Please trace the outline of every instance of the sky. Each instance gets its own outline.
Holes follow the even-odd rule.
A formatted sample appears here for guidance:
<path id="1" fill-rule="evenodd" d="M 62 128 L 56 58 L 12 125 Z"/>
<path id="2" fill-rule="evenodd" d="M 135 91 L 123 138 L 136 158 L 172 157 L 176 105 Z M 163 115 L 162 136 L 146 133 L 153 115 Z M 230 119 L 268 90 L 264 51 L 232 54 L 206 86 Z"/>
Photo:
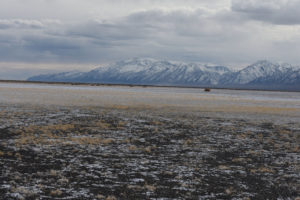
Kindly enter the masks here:
<path id="1" fill-rule="evenodd" d="M 266 59 L 275 62 L 286 62 L 296 65 L 300 65 L 300 12 L 300 0 L 159 0 L 8 0 L 0 0 L 0 79 L 21 79 L 34 74 L 74 70 L 86 71 L 110 62 L 137 57 L 148 57 L 157 59 L 190 62 L 197 62 L 219 64 L 235 67 L 245 66 L 259 60 Z"/>

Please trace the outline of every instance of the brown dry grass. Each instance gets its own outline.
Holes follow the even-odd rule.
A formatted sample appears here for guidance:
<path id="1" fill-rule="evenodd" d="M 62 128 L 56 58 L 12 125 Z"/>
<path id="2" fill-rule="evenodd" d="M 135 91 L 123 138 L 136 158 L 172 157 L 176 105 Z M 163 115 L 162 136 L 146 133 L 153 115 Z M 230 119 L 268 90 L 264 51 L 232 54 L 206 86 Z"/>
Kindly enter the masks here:
<path id="1" fill-rule="evenodd" d="M 223 170 L 229 170 L 231 168 L 229 167 L 224 165 L 220 165 L 219 164 L 218 169 Z"/>
<path id="2" fill-rule="evenodd" d="M 274 173 L 274 170 L 270 168 L 266 167 L 261 167 L 257 169 L 251 169 L 250 172 L 253 173 Z"/>
<path id="3" fill-rule="evenodd" d="M 151 121 L 150 124 L 153 125 L 157 126 L 164 125 L 164 123 L 159 121 Z"/>
<path id="4" fill-rule="evenodd" d="M 109 138 L 101 140 L 102 145 L 103 144 L 107 144 L 105 145 L 110 144 L 115 142 L 115 139 L 112 138 Z"/>
<path id="5" fill-rule="evenodd" d="M 50 195 L 54 197 L 57 196 L 55 197 L 60 196 L 62 195 L 62 190 L 61 192 L 58 188 L 57 190 L 54 190 L 50 192 Z"/>
<path id="6" fill-rule="evenodd" d="M 32 125 L 17 131 L 18 133 L 18 138 L 15 140 L 17 148 L 26 145 L 70 145 L 74 144 L 85 145 L 107 145 L 116 141 L 111 138 L 103 138 L 92 136 L 83 136 L 85 130 L 80 130 L 76 129 L 76 124 L 59 124 L 55 125 L 38 126 Z M 109 128 L 110 125 L 106 123 L 101 121 L 96 124 L 101 126 L 101 128 L 105 129 Z"/>
<path id="7" fill-rule="evenodd" d="M 227 195 L 231 195 L 235 192 L 233 187 L 230 187 L 226 189 L 225 192 Z"/>
<path id="8" fill-rule="evenodd" d="M 51 175 L 49 176 L 54 176 L 54 177 L 58 176 L 58 171 L 54 170 L 50 170 L 49 174 Z"/>
<path id="9" fill-rule="evenodd" d="M 148 185 L 147 183 L 144 187 L 149 191 L 154 192 L 156 189 L 157 188 L 153 185 Z"/>
<path id="10" fill-rule="evenodd" d="M 123 121 L 119 121 L 117 125 L 118 130 L 119 129 L 123 129 L 126 125 L 127 123 Z"/>
<path id="11" fill-rule="evenodd" d="M 105 121 L 102 120 L 97 122 L 96 121 L 95 125 L 100 128 L 103 129 L 108 129 L 112 126 L 110 124 L 105 122 Z"/>
<path id="12" fill-rule="evenodd" d="M 134 145 L 130 145 L 132 146 L 128 146 L 130 147 L 128 149 L 131 151 L 135 151 L 139 149 Z"/>
<path id="13" fill-rule="evenodd" d="M 147 153 L 151 153 L 152 149 L 152 147 L 150 146 L 148 146 L 144 148 L 144 151 Z"/>
<path id="14" fill-rule="evenodd" d="M 98 199 L 103 200 L 105 199 L 105 196 L 101 194 L 99 194 L 95 197 Z"/>
<path id="15" fill-rule="evenodd" d="M 232 162 L 237 162 L 242 163 L 247 162 L 251 162 L 251 159 L 249 158 L 234 158 L 233 157 Z"/>
<path id="16" fill-rule="evenodd" d="M 105 200 L 116 200 L 117 198 L 116 197 L 111 195 L 112 196 L 108 196 Z"/>
<path id="17" fill-rule="evenodd" d="M 130 109 L 129 108 L 129 106 L 125 105 L 114 105 L 110 107 L 113 109 L 126 110 Z"/>
<path id="18" fill-rule="evenodd" d="M 192 144 L 194 142 L 190 139 L 186 139 L 188 140 L 185 140 L 184 145 L 187 145 L 188 146 Z"/>
<path id="19" fill-rule="evenodd" d="M 296 146 L 292 147 L 291 151 L 295 153 L 298 153 L 300 151 L 300 147 L 299 146 Z"/>

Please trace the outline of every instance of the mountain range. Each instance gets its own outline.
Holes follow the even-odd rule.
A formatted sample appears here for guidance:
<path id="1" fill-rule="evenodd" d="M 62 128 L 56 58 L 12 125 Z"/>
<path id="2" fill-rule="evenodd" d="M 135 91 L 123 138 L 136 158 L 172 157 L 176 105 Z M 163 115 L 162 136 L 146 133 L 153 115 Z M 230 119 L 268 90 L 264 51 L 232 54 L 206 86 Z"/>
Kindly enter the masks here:
<path id="1" fill-rule="evenodd" d="M 103 67 L 97 68 L 88 72 L 73 71 L 54 74 L 49 74 L 34 76 L 27 79 L 30 81 L 63 82 L 93 83 L 116 84 L 160 85 L 173 86 L 188 86 L 211 87 L 231 88 L 252 89 L 288 90 L 293 90 L 300 91 L 300 68 L 298 68 L 286 63 L 280 64 L 264 60 L 255 63 L 239 71 L 235 71 L 225 66 L 212 66 L 196 63 L 188 63 L 164 61 L 142 58 L 136 58 L 128 60 L 116 62 Z"/>

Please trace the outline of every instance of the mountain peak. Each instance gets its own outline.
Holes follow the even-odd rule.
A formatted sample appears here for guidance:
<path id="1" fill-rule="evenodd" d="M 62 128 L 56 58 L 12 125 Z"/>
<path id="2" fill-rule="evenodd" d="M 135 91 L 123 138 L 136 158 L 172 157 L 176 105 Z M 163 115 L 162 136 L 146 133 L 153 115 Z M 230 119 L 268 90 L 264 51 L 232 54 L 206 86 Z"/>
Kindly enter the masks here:
<path id="1" fill-rule="evenodd" d="M 279 64 L 271 62 L 267 60 L 262 60 L 258 61 L 251 65 L 246 68 L 244 68 L 249 70 L 251 69 L 260 70 L 264 71 L 270 69 L 268 70 L 272 69 L 280 67 L 279 66 Z"/>
<path id="2" fill-rule="evenodd" d="M 261 60 L 251 65 L 247 68 L 245 69 L 251 70 L 249 69 L 254 70 L 261 71 L 263 73 L 273 73 L 277 71 L 284 72 L 291 70 L 293 68 L 294 68 L 293 66 L 287 63 L 274 63 L 267 60 Z"/>
<path id="3" fill-rule="evenodd" d="M 274 63 L 268 60 L 259 60 L 253 64 L 251 65 L 274 65 Z"/>
<path id="4" fill-rule="evenodd" d="M 279 80 L 279 77 L 284 77 L 284 74 L 289 72 L 292 70 L 291 65 L 285 64 L 279 65 L 281 64 L 271 62 L 267 60 L 260 60 L 249 66 L 233 74 L 228 78 L 227 76 L 224 83 L 239 84 L 247 84 L 256 82 L 258 80 L 262 83 L 264 79 L 268 79 L 269 80 L 273 78 L 271 77 L 274 77 Z"/>
<path id="5" fill-rule="evenodd" d="M 135 64 L 146 65 L 150 63 L 157 62 L 158 60 L 152 58 L 142 57 L 136 57 L 134 58 L 125 60 L 114 63 L 113 64 L 119 63 L 122 64 Z"/>

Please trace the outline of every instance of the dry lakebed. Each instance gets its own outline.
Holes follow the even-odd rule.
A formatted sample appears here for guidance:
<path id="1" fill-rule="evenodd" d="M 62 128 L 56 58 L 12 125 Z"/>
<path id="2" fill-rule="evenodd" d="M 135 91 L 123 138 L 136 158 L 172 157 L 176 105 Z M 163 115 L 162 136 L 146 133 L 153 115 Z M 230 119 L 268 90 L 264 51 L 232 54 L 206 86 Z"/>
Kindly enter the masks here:
<path id="1" fill-rule="evenodd" d="M 0 199 L 104 199 L 108 200 L 119 199 L 291 199 L 300 199 L 300 93 L 286 92 L 214 90 L 208 93 L 196 88 L 160 88 L 152 87 L 60 85 L 8 83 L 0 83 Z"/>

